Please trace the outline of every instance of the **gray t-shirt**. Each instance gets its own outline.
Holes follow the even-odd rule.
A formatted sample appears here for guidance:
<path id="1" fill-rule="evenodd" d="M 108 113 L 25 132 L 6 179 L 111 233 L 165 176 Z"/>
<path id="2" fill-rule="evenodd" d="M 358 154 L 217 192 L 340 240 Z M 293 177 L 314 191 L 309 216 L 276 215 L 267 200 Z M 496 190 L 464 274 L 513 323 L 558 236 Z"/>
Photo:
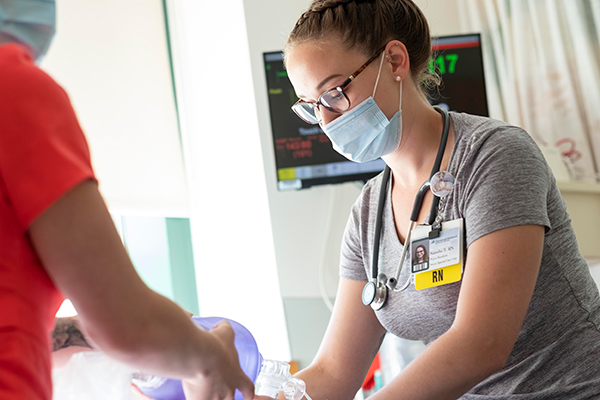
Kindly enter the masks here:
<path id="1" fill-rule="evenodd" d="M 455 143 L 448 170 L 457 179 L 443 211 L 444 221 L 464 218 L 465 234 L 464 240 L 467 259 L 469 245 L 479 238 L 496 230 L 518 225 L 533 224 L 546 226 L 542 260 L 535 290 L 515 346 L 504 368 L 473 388 L 461 399 L 600 399 L 600 297 L 585 260 L 579 252 L 565 204 L 557 188 L 554 177 L 537 145 L 524 130 L 496 120 L 464 114 L 451 113 L 455 134 Z M 405 291 L 391 293 L 385 307 L 376 312 L 378 319 L 388 331 L 400 337 L 429 344 L 449 329 L 454 320 L 461 281 L 452 284 L 416 291 L 413 284 Z M 352 209 L 342 244 L 340 274 L 343 278 L 365 281 L 371 276 L 372 252 L 378 200 L 382 178 L 381 174 L 367 183 Z M 391 276 L 395 273 L 402 249 L 394 224 L 389 185 L 383 214 L 379 262 L 379 271 Z M 403 266 L 398 285 L 402 285 L 410 276 L 408 262 Z"/>

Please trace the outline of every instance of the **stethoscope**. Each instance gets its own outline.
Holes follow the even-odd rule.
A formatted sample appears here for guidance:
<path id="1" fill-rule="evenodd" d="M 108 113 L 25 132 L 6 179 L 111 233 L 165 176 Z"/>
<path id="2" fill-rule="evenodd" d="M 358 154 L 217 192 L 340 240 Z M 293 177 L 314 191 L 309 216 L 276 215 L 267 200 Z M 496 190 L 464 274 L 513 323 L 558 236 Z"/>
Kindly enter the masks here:
<path id="1" fill-rule="evenodd" d="M 388 291 L 403 291 L 409 286 L 412 278 L 410 277 L 402 287 L 396 288 L 408 248 L 410 247 L 411 233 L 415 227 L 422 205 L 424 196 L 430 188 L 430 182 L 432 177 L 439 171 L 447 142 L 450 122 L 448 111 L 442 107 L 433 106 L 442 115 L 443 121 L 443 127 L 442 136 L 434 164 L 429 178 L 420 188 L 416 196 L 410 218 L 410 222 L 399 263 L 394 277 L 387 278 L 385 274 L 378 272 L 378 265 L 382 218 L 383 212 L 391 170 L 387 165 L 383 174 L 381 188 L 379 196 L 373 249 L 372 268 L 372 275 L 371 279 L 365 286 L 362 293 L 362 300 L 365 305 L 370 306 L 375 310 L 379 310 L 385 305 L 388 295 Z M 426 225 L 432 225 L 436 219 L 440 196 L 434 195 L 430 211 Z M 430 232 L 430 237 L 434 237 L 435 233 L 432 235 Z"/>

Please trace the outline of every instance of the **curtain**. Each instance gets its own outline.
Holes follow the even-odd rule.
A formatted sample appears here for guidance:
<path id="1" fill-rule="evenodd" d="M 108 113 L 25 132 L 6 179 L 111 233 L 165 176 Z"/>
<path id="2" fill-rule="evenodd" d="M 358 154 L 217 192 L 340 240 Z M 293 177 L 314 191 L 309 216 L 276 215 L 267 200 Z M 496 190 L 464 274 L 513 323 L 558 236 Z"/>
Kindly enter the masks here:
<path id="1" fill-rule="evenodd" d="M 600 148 L 600 0 L 458 0 L 459 13 L 465 17 L 461 19 L 461 30 L 465 33 L 478 32 L 482 33 L 484 64 L 491 116 L 522 127 L 543 147 L 556 148 L 567 165 L 572 179 L 593 182 L 599 179 Z"/>

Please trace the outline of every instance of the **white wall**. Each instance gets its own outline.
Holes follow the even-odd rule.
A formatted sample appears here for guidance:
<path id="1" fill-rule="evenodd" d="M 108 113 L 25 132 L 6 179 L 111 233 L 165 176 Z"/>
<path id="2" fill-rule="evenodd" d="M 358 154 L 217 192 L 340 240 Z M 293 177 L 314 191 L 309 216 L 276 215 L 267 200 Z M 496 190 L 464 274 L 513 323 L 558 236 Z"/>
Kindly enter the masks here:
<path id="1" fill-rule="evenodd" d="M 57 34 L 41 66 L 64 87 L 70 97 L 90 146 L 93 165 L 100 182 L 100 189 L 113 213 L 130 215 L 185 216 L 188 211 L 188 202 L 172 85 L 162 0 L 57 0 Z"/>
<path id="2" fill-rule="evenodd" d="M 168 5 L 174 55 L 174 65 L 181 116 L 182 133 L 191 199 L 191 224 L 198 293 L 201 315 L 226 317 L 240 322 L 252 332 L 264 357 L 279 360 L 289 360 L 290 355 L 283 309 L 278 282 L 263 164 L 257 124 L 243 4 L 242 0 L 228 1 L 226 12 L 220 2 L 189 0 L 168 0 Z"/>
<path id="3" fill-rule="evenodd" d="M 325 279 L 328 295 L 334 296 L 337 286 L 337 269 L 339 262 L 339 252 L 342 235 L 350 209 L 360 192 L 360 186 L 352 183 L 317 187 L 296 192 L 279 192 L 276 187 L 276 175 L 264 68 L 262 52 L 282 50 L 289 32 L 302 12 L 308 8 L 310 0 L 244 0 L 253 77 L 260 133 L 278 270 L 282 297 L 320 297 L 319 283 L 319 264 L 326 259 Z M 430 21 L 432 35 L 459 34 L 458 17 L 454 0 L 416 0 Z M 331 236 L 325 236 L 329 228 Z M 328 217 L 333 225 L 328 226 Z M 332 206 L 332 198 L 336 199 Z"/>
<path id="4" fill-rule="evenodd" d="M 437 36 L 459 34 L 461 33 L 459 21 L 461 17 L 458 13 L 457 0 L 413 0 L 421 9 L 429 22 L 430 29 L 432 36 Z"/>

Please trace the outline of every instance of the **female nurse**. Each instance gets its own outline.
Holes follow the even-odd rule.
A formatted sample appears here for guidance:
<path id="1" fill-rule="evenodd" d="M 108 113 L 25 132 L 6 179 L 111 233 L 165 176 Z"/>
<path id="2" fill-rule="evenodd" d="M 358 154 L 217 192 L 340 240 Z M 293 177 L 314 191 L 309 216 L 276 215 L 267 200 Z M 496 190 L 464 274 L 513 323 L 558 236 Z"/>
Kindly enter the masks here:
<path id="1" fill-rule="evenodd" d="M 148 373 L 182 378 L 188 400 L 233 399 L 235 389 L 239 388 L 247 400 L 253 397 L 253 384 L 241 371 L 233 342 L 234 333 L 226 322 L 209 332 L 197 329 L 186 313 L 174 303 L 149 289 L 138 276 L 126 252 L 99 191 L 91 165 L 88 147 L 66 93 L 47 75 L 35 66 L 33 58 L 39 59 L 48 47 L 54 28 L 54 2 L 47 0 L 1 0 L 0 5 L 0 310 L 0 398 L 4 400 L 51 400 L 50 333 L 54 325 L 54 315 L 65 296 L 71 299 L 78 312 L 82 327 L 97 346 L 111 356 Z"/>
<path id="2" fill-rule="evenodd" d="M 452 192 L 440 203 L 438 218 L 461 225 L 460 237 L 465 246 L 458 281 L 418 290 L 411 282 L 410 265 L 403 265 L 397 287 L 408 281 L 407 289 L 389 291 L 386 304 L 377 311 L 361 302 L 362 291 L 371 274 L 376 219 L 382 174 L 368 182 L 352 208 L 342 244 L 339 288 L 332 317 L 318 354 L 310 366 L 297 375 L 304 380 L 313 399 L 350 399 L 356 394 L 387 330 L 402 338 L 424 341 L 426 349 L 388 384 L 373 395 L 373 399 L 588 399 L 600 397 L 600 301 L 598 291 L 580 254 L 565 206 L 552 174 L 536 144 L 524 130 L 496 120 L 459 113 L 450 113 L 450 127 L 440 169 L 456 177 Z M 383 208 L 378 270 L 393 277 L 408 233 L 407 227 L 416 193 L 429 178 L 442 136 L 443 116 L 428 103 L 422 89 L 432 83 L 426 71 L 432 53 L 427 19 L 411 0 L 314 0 L 290 33 L 285 49 L 285 62 L 290 79 L 300 100 L 293 108 L 307 123 L 319 123 L 337 151 L 358 163 L 381 157 L 392 170 Z M 433 197 L 429 191 L 417 217 L 419 225 L 426 221 Z"/>

